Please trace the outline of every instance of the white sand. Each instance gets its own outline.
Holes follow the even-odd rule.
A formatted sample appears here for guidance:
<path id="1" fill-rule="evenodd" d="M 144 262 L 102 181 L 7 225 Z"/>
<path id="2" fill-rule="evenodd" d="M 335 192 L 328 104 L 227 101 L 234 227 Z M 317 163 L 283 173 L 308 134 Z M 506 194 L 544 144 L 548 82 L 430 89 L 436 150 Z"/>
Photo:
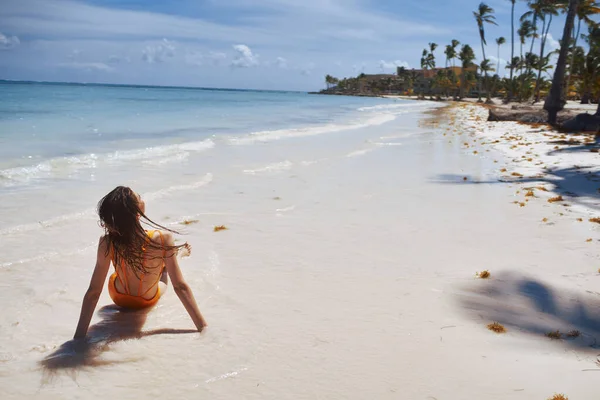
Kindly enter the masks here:
<path id="1" fill-rule="evenodd" d="M 410 117 L 372 129 L 261 144 L 250 157 L 235 145 L 219 151 L 201 166 L 191 169 L 202 184 L 160 194 L 148 201 L 148 213 L 176 228 L 183 219 L 200 220 L 184 228 L 194 248 L 192 256 L 181 264 L 211 327 L 203 334 L 154 334 L 130 340 L 107 342 L 107 338 L 138 336 L 135 329 L 113 313 L 105 313 L 105 328 L 93 327 L 94 344 L 85 353 L 69 352 L 70 342 L 59 349 L 72 335 L 93 264 L 93 244 L 99 232 L 92 215 L 73 222 L 65 221 L 37 230 L 4 235 L 14 247 L 27 238 L 36 250 L 5 246 L 1 269 L 3 314 L 0 326 L 0 399 L 41 398 L 45 399 L 90 398 L 134 399 L 159 396 L 181 399 L 446 399 L 545 399 L 560 391 L 573 399 L 597 399 L 599 368 L 594 364 L 600 349 L 590 347 L 600 335 L 598 226 L 575 218 L 592 215 L 593 195 L 578 208 L 548 203 L 544 192 L 521 208 L 512 201 L 525 201 L 523 183 L 498 183 L 500 168 L 532 174 L 540 167 L 510 161 L 521 153 L 502 154 L 506 145 L 482 145 L 505 131 L 526 134 L 528 127 L 473 121 L 481 112 L 476 106 L 457 110 L 450 128 L 427 117 L 418 129 Z M 164 328 L 187 329 L 194 327 L 171 291 L 148 316 L 143 332 Z M 583 334 L 579 339 L 554 341 L 543 336 L 546 331 L 579 329 Z M 45 249 L 72 243 L 79 245 L 69 255 L 44 253 Z M 504 322 L 509 332 L 500 336 L 485 329 L 494 320 Z M 493 276 L 487 281 L 474 278 L 475 272 L 488 268 Z M 37 363 L 48 355 L 61 356 L 44 369 Z M 223 224 L 230 230 L 214 233 L 211 227 Z M 544 148 L 533 148 L 546 165 Z M 56 236 L 60 230 L 73 233 L 65 239 Z M 109 304 L 108 294 L 104 293 L 99 306 Z M 567 166 L 570 161 L 561 155 L 554 158 Z M 235 160 L 225 168 L 219 160 Z M 567 204 L 579 204 L 577 199 L 567 198 Z M 572 153 L 578 159 L 590 154 Z"/>

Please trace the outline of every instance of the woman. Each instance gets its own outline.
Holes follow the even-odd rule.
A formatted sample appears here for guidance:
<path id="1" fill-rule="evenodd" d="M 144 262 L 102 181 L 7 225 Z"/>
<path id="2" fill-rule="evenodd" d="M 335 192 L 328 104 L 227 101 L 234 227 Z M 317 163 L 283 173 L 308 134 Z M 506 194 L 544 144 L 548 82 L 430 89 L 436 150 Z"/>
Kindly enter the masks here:
<path id="1" fill-rule="evenodd" d="M 199 310 L 190 288 L 184 280 L 177 261 L 177 253 L 182 247 L 190 252 L 191 248 L 187 243 L 176 247 L 170 230 L 155 223 L 145 215 L 145 204 L 139 195 L 128 187 L 118 186 L 99 202 L 98 209 L 101 225 L 105 230 L 105 234 L 99 239 L 96 264 L 89 287 L 84 297 L 80 316 L 74 338 L 79 339 L 85 337 L 112 261 L 116 271 L 110 277 L 108 287 L 110 296 L 116 305 L 129 309 L 140 309 L 154 306 L 166 289 L 168 281 L 167 274 L 171 277 L 175 291 L 199 331 L 207 325 Z M 156 230 L 147 231 L 141 226 L 140 218 L 144 219 L 151 226 L 161 228 L 167 232 Z"/>

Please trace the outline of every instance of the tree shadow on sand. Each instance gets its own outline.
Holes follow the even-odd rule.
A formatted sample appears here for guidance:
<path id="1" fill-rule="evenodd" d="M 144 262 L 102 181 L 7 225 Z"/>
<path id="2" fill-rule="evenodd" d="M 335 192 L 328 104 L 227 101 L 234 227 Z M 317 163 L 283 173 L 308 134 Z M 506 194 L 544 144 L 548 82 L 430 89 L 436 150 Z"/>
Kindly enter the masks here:
<path id="1" fill-rule="evenodd" d="M 600 293 L 588 291 L 584 292 L 555 288 L 534 278 L 512 272 L 503 272 L 488 280 L 478 280 L 463 288 L 457 297 L 459 304 L 469 316 L 486 324 L 496 321 L 521 333 L 538 336 L 545 339 L 544 335 L 558 330 L 563 333 L 578 331 L 582 334 L 578 337 L 562 340 L 564 345 L 582 351 L 589 351 L 598 354 L 600 347 Z"/>
<path id="2" fill-rule="evenodd" d="M 569 201 L 576 203 L 583 203 L 579 198 L 585 198 L 593 200 L 593 203 L 585 202 L 585 206 L 600 210 L 600 206 L 597 202 L 600 197 L 600 176 L 588 170 L 587 167 L 576 167 L 549 169 L 545 170 L 543 174 L 530 177 L 517 178 L 512 176 L 495 180 L 479 180 L 474 177 L 467 176 L 467 180 L 464 180 L 464 175 L 445 174 L 437 176 L 435 182 L 443 184 L 504 184 L 509 183 L 538 185 L 549 184 L 554 186 L 554 191 L 562 195 L 569 197 Z"/>
<path id="3" fill-rule="evenodd" d="M 86 339 L 70 340 L 64 343 L 55 351 L 40 361 L 44 376 L 43 383 L 51 380 L 61 371 L 75 379 L 77 371 L 86 367 L 95 367 L 137 361 L 132 359 L 124 361 L 102 359 L 100 356 L 109 349 L 112 343 L 133 339 L 138 339 L 149 336 L 163 334 L 175 334 L 198 333 L 198 330 L 186 329 L 172 329 L 168 328 L 142 331 L 143 326 L 151 309 L 137 310 L 127 310 L 110 304 L 100 309 L 98 313 L 102 320 L 89 328 Z"/>

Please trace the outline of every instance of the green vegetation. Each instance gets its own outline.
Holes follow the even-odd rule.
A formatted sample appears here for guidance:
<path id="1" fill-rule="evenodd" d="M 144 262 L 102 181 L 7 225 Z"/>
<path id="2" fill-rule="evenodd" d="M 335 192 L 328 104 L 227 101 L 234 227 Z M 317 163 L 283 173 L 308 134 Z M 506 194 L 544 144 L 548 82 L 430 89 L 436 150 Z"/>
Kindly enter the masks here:
<path id="1" fill-rule="evenodd" d="M 535 103 L 546 97 L 544 108 L 548 111 L 549 123 L 556 123 L 556 113 L 562 109 L 567 99 L 588 103 L 600 100 L 600 25 L 597 21 L 600 10 L 600 0 L 509 0 L 511 4 L 511 58 L 505 67 L 509 72 L 508 76 L 501 77 L 500 49 L 507 41 L 503 36 L 495 40 L 498 56 L 495 63 L 486 57 L 486 25 L 497 25 L 494 9 L 481 2 L 473 13 L 477 28 L 483 57 L 476 63 L 472 47 L 468 44 L 462 44 L 455 39 L 444 47 L 445 64 L 443 68 L 436 67 L 436 51 L 438 44 L 432 42 L 423 50 L 418 70 L 398 66 L 396 74 L 360 75 L 355 78 L 338 79 L 330 75 L 326 76 L 327 89 L 322 93 L 362 95 L 402 94 L 410 96 L 416 93 L 419 98 L 430 97 L 458 100 L 467 97 L 486 97 L 486 102 L 492 103 L 492 98 L 499 97 L 506 101 L 531 102 Z M 567 14 L 560 51 L 547 51 L 548 36 L 554 18 L 562 14 Z M 515 6 L 518 1 L 527 3 L 527 10 L 519 19 L 519 27 L 515 30 Z M 519 42 L 519 54 L 515 54 L 515 39 L 517 35 Z M 558 52 L 558 60 L 554 66 L 551 60 Z M 600 115 L 600 105 L 596 115 Z"/>

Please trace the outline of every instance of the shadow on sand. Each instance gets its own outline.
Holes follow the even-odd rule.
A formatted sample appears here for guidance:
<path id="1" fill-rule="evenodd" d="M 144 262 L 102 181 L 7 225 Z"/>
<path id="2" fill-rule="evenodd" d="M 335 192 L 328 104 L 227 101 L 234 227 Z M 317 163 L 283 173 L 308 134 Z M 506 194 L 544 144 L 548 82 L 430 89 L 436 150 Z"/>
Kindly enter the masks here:
<path id="1" fill-rule="evenodd" d="M 546 339 L 544 335 L 558 330 L 565 335 L 570 331 L 578 331 L 582 334 L 576 338 L 562 340 L 564 345 L 578 350 L 599 353 L 600 345 L 600 293 L 557 289 L 536 279 L 515 272 L 503 272 L 487 280 L 478 280 L 463 288 L 458 297 L 459 304 L 469 316 L 486 324 L 496 321 L 521 333 L 533 335 Z"/>
<path id="2" fill-rule="evenodd" d="M 51 380 L 58 372 L 62 371 L 74 378 L 77 371 L 82 368 L 118 364 L 124 362 L 137 361 L 130 359 L 126 361 L 110 360 L 104 360 L 100 358 L 103 352 L 109 350 L 110 344 L 120 341 L 142 338 L 148 336 L 163 334 L 179 334 L 198 333 L 198 330 L 186 329 L 159 329 L 144 331 L 142 329 L 150 309 L 131 311 L 110 304 L 100 309 L 98 313 L 102 320 L 89 328 L 86 339 L 78 340 L 71 340 L 64 343 L 55 351 L 40 361 L 44 377 L 44 382 Z"/>
<path id="3" fill-rule="evenodd" d="M 562 195 L 569 196 L 569 201 L 576 203 L 582 203 L 576 198 L 583 197 L 596 200 L 600 198 L 600 176 L 591 172 L 585 167 L 569 167 L 571 168 L 550 169 L 546 170 L 543 175 L 537 175 L 532 177 L 514 178 L 513 177 L 495 180 L 477 180 L 476 178 L 468 176 L 466 182 L 463 175 L 446 174 L 437 176 L 435 182 L 443 184 L 495 184 L 510 183 L 538 185 L 549 184 L 555 187 L 554 191 Z M 593 204 L 586 201 L 585 206 L 600 210 L 600 204 Z"/>

